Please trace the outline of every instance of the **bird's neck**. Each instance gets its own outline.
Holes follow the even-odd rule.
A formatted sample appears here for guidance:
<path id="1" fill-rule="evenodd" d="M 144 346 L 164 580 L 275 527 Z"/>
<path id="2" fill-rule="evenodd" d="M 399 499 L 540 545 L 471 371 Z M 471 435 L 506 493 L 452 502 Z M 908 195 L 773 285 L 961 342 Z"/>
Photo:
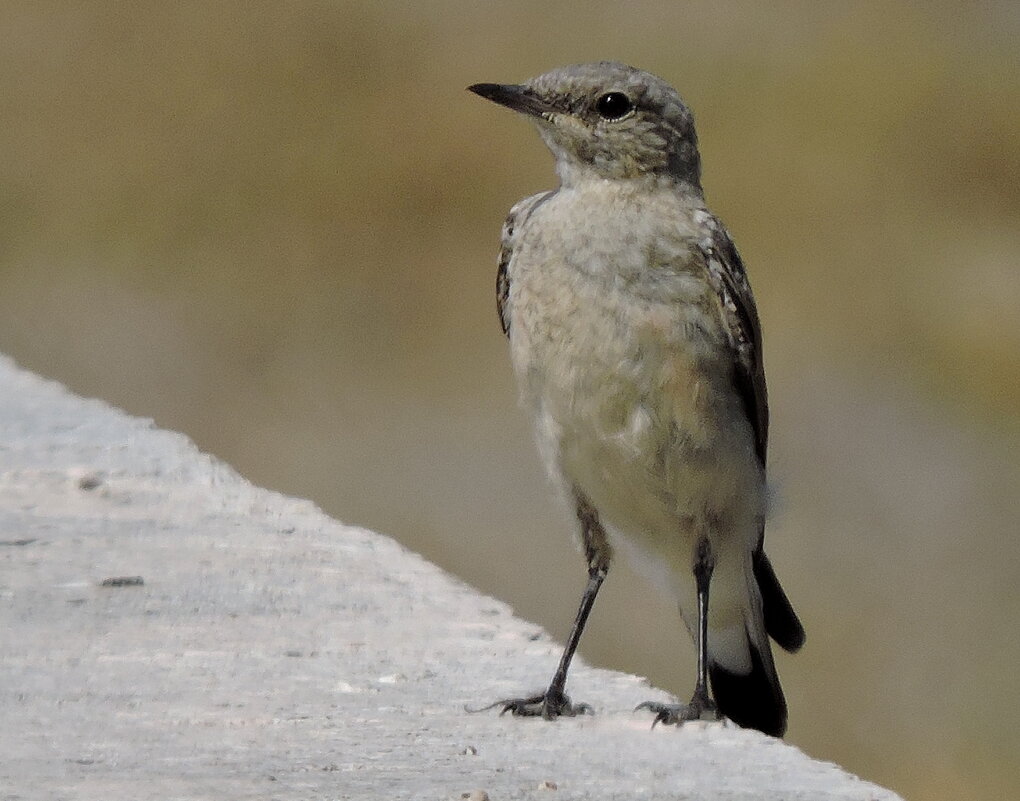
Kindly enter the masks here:
<path id="1" fill-rule="evenodd" d="M 699 203 L 703 202 L 703 194 L 700 184 L 690 182 L 670 173 L 655 173 L 651 172 L 631 177 L 617 177 L 607 176 L 592 166 L 563 159 L 557 161 L 556 169 L 562 188 L 570 190 L 582 190 L 589 188 L 605 189 L 609 184 L 622 194 L 635 194 L 667 192 L 689 196 Z"/>

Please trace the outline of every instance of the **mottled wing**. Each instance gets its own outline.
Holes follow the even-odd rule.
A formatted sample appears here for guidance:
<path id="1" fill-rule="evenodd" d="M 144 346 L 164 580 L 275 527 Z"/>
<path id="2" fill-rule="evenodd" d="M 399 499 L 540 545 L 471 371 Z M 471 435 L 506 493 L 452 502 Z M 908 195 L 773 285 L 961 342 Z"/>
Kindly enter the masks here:
<path id="1" fill-rule="evenodd" d="M 734 353 L 734 383 L 741 397 L 755 433 L 757 455 L 764 471 L 766 457 L 769 417 L 767 393 L 763 364 L 760 324 L 755 303 L 741 259 L 724 226 L 715 217 L 709 217 L 706 224 L 706 234 L 700 243 L 706 262 L 711 282 L 716 292 Z M 763 549 L 764 529 L 762 524 L 753 558 L 753 568 L 762 600 L 763 620 L 766 631 L 782 647 L 791 652 L 799 649 L 805 641 L 805 632 Z"/>
<path id="2" fill-rule="evenodd" d="M 769 418 L 767 391 L 763 365 L 760 323 L 755 303 L 742 261 L 726 229 L 718 219 L 709 216 L 705 224 L 705 234 L 700 243 L 706 262 L 711 283 L 716 292 L 734 353 L 734 381 L 754 430 L 757 455 L 764 469 L 766 458 Z"/>
<path id="3" fill-rule="evenodd" d="M 511 277 L 510 265 L 514 255 L 516 245 L 519 241 L 527 220 L 537 207 L 555 193 L 550 191 L 536 194 L 521 200 L 511 208 L 502 228 L 496 283 L 496 296 L 497 308 L 503 333 L 510 337 L 510 299 Z"/>
<path id="4" fill-rule="evenodd" d="M 510 333 L 509 304 L 510 282 L 508 267 L 513 251 L 508 241 L 505 224 L 503 237 L 498 259 L 498 267 L 496 281 L 496 297 L 497 309 L 503 333 L 508 337 Z M 510 223 L 509 217 L 506 224 Z"/>

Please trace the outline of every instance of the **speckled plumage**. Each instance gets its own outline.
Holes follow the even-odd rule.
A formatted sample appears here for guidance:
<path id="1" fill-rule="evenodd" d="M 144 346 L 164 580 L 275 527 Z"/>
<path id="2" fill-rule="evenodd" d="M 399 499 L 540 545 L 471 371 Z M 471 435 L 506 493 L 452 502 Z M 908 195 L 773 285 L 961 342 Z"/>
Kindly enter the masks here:
<path id="1" fill-rule="evenodd" d="M 606 571 L 613 552 L 621 552 L 676 597 L 691 634 L 698 637 L 697 565 L 708 554 L 711 599 L 707 606 L 707 649 L 717 701 L 722 711 L 739 722 L 779 735 L 785 729 L 786 707 L 772 660 L 767 631 L 788 648 L 799 647 L 804 634 L 762 551 L 766 509 L 765 466 L 768 432 L 768 408 L 757 311 L 742 263 L 723 224 L 706 209 L 700 182 L 700 164 L 692 114 L 674 90 L 659 78 L 619 63 L 603 62 L 555 70 L 520 86 L 478 85 L 472 90 L 530 116 L 555 157 L 561 187 L 517 202 L 504 225 L 497 281 L 497 303 L 525 407 L 531 412 L 547 469 L 566 496 L 584 500 L 597 514 L 606 539 L 599 552 Z M 591 551 L 591 527 L 582 525 L 586 548 Z"/>

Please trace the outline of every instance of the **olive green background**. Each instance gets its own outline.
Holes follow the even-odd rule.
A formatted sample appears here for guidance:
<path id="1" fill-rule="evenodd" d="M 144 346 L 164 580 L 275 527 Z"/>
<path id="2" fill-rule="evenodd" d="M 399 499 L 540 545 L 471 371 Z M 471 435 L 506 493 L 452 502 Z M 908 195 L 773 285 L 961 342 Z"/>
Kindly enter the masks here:
<path id="1" fill-rule="evenodd" d="M 502 217 L 517 198 L 554 184 L 550 158 L 528 124 L 464 91 L 474 81 L 518 81 L 564 63 L 613 57 L 659 73 L 677 86 L 697 114 L 708 202 L 730 227 L 750 272 L 762 316 L 773 419 L 770 468 L 777 495 L 768 541 L 774 562 L 809 631 L 803 653 L 778 659 L 791 707 L 790 742 L 910 797 L 937 801 L 1010 797 L 1020 793 L 1020 691 L 1018 687 L 1020 592 L 1020 143 L 1020 13 L 1013 3 L 472 2 L 355 2 L 3 3 L 0 20 L 0 348 L 25 366 L 186 433 L 259 484 L 310 498 L 342 520 L 389 533 L 563 637 L 584 581 L 584 569 L 544 478 L 515 391 L 494 308 L 495 256 Z M 684 696 L 693 683 L 693 650 L 671 606 L 622 565 L 611 574 L 581 651 L 598 665 L 638 672 Z M 536 689 L 549 677 L 522 675 L 522 690 Z"/>

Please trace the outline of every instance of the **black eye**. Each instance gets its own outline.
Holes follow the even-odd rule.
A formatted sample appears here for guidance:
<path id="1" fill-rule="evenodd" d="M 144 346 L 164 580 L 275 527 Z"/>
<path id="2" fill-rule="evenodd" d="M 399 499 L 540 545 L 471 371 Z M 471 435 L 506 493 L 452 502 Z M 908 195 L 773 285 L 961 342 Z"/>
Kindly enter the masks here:
<path id="1" fill-rule="evenodd" d="M 619 119 L 632 110 L 633 104 L 626 94 L 619 92 L 609 92 L 598 99 L 595 105 L 596 110 L 600 116 L 607 120 L 614 120 Z"/>

